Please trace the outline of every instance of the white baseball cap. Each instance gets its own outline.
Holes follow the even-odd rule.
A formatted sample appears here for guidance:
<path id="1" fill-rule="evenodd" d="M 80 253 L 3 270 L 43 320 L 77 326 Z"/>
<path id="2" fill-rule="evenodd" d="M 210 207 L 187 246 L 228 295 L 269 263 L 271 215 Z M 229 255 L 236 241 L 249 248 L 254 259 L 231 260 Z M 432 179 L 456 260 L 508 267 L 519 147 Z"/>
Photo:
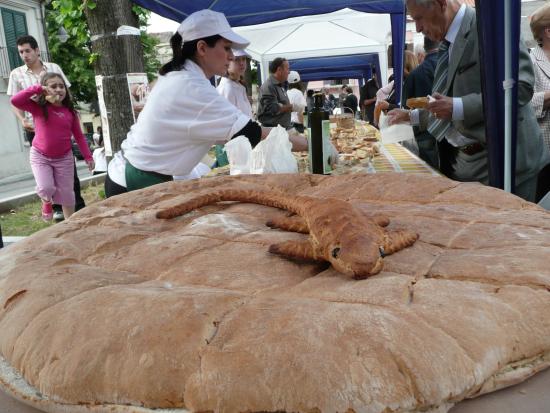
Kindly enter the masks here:
<path id="1" fill-rule="evenodd" d="M 232 49 L 234 57 L 238 57 L 245 56 L 249 58 L 251 58 L 251 56 L 243 49 Z"/>
<path id="2" fill-rule="evenodd" d="M 290 71 L 287 80 L 289 84 L 297 83 L 300 82 L 301 79 L 299 73 L 295 71 Z"/>
<path id="3" fill-rule="evenodd" d="M 193 13 L 183 20 L 176 31 L 182 36 L 183 43 L 215 35 L 219 35 L 224 38 L 232 42 L 232 48 L 237 49 L 244 49 L 251 43 L 233 31 L 230 26 L 224 14 L 207 9 L 203 9 Z"/>

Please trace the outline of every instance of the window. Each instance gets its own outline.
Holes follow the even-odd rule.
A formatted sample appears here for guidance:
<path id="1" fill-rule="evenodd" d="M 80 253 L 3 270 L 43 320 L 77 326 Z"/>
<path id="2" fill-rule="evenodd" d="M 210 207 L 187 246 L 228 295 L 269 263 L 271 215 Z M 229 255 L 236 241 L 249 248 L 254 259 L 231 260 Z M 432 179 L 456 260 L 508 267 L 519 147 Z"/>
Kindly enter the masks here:
<path id="1" fill-rule="evenodd" d="M 83 124 L 85 131 L 86 134 L 93 134 L 94 131 L 93 124 L 92 122 L 83 122 Z"/>
<path id="2" fill-rule="evenodd" d="M 11 70 L 23 64 L 22 60 L 20 59 L 16 43 L 17 38 L 23 35 L 27 35 L 28 33 L 25 14 L 8 9 L 0 8 L 4 30 L 9 61 Z"/>

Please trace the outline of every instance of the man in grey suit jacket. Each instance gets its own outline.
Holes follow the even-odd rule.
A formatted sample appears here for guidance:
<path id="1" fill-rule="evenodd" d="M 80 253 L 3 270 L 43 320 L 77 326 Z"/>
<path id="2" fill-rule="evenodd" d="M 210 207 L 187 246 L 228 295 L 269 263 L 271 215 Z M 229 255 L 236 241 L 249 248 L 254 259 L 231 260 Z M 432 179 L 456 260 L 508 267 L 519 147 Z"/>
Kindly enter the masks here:
<path id="1" fill-rule="evenodd" d="M 405 0 L 409 14 L 415 21 L 417 31 L 443 44 L 434 81 L 434 101 L 429 104 L 426 110 L 407 111 L 395 110 L 389 113 L 391 123 L 400 123 L 409 121 L 423 129 L 428 129 L 440 143 L 440 169 L 451 178 L 460 181 L 475 181 L 488 184 L 488 154 L 486 148 L 485 123 L 481 90 L 481 76 L 479 54 L 479 46 L 475 11 L 456 0 Z M 532 65 L 526 48 L 522 43 L 519 55 L 518 103 L 518 129 L 515 178 L 516 186 L 515 193 L 525 199 L 534 201 L 537 175 L 543 166 L 550 162 L 550 155 L 545 147 L 532 109 L 529 103 L 533 94 L 534 76 Z M 438 74 L 445 73 L 447 77 L 441 76 L 442 81 L 438 84 Z M 444 64 L 445 68 L 438 70 Z"/>

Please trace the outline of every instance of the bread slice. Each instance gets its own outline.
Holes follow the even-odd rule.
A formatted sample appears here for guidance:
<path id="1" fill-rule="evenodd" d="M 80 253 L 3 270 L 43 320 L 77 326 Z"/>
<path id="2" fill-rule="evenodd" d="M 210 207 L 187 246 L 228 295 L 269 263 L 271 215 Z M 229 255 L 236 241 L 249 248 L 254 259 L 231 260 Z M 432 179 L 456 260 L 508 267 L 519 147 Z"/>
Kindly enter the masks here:
<path id="1" fill-rule="evenodd" d="M 415 109 L 426 108 L 429 102 L 429 98 L 427 97 L 417 97 L 413 98 L 410 98 L 406 100 L 406 106 L 412 109 Z"/>

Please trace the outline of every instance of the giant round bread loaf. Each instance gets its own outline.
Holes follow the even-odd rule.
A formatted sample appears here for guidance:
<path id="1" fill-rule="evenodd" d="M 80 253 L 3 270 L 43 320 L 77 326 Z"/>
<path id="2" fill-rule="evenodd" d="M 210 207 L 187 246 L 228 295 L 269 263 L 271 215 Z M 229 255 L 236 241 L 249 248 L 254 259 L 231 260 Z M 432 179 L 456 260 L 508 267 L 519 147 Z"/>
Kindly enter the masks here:
<path id="1" fill-rule="evenodd" d="M 550 365 L 550 214 L 537 206 L 493 188 L 429 176 L 397 174 L 330 176 L 306 175 L 239 176 L 167 183 L 113 198 L 86 208 L 70 218 L 0 252 L 0 386 L 15 397 L 48 412 L 333 412 L 380 413 L 445 412 L 460 401 L 518 382 Z M 278 241 L 305 239 L 307 235 L 270 229 L 264 222 L 286 212 L 257 204 L 223 203 L 207 206 L 172 220 L 156 219 L 155 212 L 216 188 L 244 188 L 345 199 L 364 210 L 388 215 L 391 229 L 406 228 L 417 232 L 420 238 L 411 246 L 384 258 L 384 270 L 366 280 L 355 281 L 326 265 L 294 261 L 268 253 L 268 245 Z"/>

